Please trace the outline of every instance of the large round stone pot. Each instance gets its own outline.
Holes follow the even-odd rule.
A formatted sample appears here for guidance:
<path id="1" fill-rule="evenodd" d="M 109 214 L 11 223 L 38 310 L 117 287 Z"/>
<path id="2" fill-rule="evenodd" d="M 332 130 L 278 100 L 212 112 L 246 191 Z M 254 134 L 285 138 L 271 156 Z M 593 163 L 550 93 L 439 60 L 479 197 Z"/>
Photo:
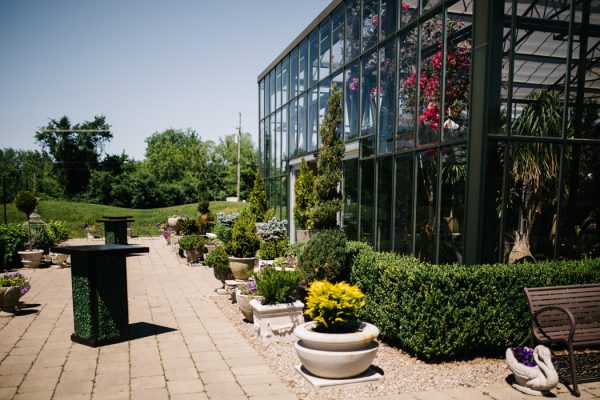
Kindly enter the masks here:
<path id="1" fill-rule="evenodd" d="M 230 267 L 234 277 L 237 280 L 247 280 L 250 275 L 249 273 L 254 270 L 253 269 L 256 261 L 256 257 L 246 258 L 228 257 Z"/>
<path id="2" fill-rule="evenodd" d="M 374 325 L 362 322 L 358 331 L 350 333 L 321 333 L 314 330 L 315 322 L 309 322 L 295 327 L 294 334 L 300 339 L 295 344 L 295 348 L 304 368 L 314 375 L 323 378 L 348 378 L 359 375 L 368 369 L 375 357 L 379 346 L 375 340 L 379 334 L 379 329 Z"/>
<path id="3" fill-rule="evenodd" d="M 186 249 L 185 251 L 187 262 L 190 263 L 196 262 L 202 259 L 203 253 L 204 253 L 203 248 L 195 248 L 191 249 Z"/>
<path id="4" fill-rule="evenodd" d="M 43 250 L 33 249 L 35 250 L 31 250 L 19 251 L 18 253 L 24 268 L 36 268 L 40 265 L 42 258 L 43 254 Z"/>
<path id="5" fill-rule="evenodd" d="M 0 287 L 0 316 L 10 316 L 16 311 L 19 300 L 21 295 L 19 287 L 11 286 L 13 287 Z"/>
<path id="6" fill-rule="evenodd" d="M 256 299 L 260 301 L 263 299 L 262 296 L 254 295 L 250 295 L 242 294 L 240 290 L 236 288 L 236 298 L 239 309 L 243 316 L 246 321 L 250 322 L 254 322 L 253 315 L 253 310 L 250 304 L 250 300 Z"/>
<path id="7" fill-rule="evenodd" d="M 231 274 L 231 269 L 227 267 L 226 268 L 212 267 L 215 278 L 223 283 L 223 285 L 226 280 L 230 280 L 234 279 L 232 272 Z"/>

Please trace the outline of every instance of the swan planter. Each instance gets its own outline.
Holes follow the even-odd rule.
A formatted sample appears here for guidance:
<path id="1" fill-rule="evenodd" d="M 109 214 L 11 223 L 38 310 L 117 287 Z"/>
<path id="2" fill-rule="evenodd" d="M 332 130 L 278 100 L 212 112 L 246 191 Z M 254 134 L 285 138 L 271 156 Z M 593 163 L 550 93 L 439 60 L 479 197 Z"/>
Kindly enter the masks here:
<path id="1" fill-rule="evenodd" d="M 506 349 L 506 361 L 509 368 L 514 375 L 516 383 L 512 385 L 515 389 L 527 394 L 541 396 L 557 386 L 558 382 L 558 375 L 553 364 L 550 350 L 546 347 L 542 345 L 538 345 L 533 351 L 533 355 L 536 365 L 530 366 L 520 363 L 515 356 L 511 348 Z"/>
<path id="2" fill-rule="evenodd" d="M 295 348 L 304 368 L 314 375 L 320 377 L 333 379 L 354 377 L 363 373 L 369 368 L 376 355 L 379 345 L 375 340 L 379 334 L 379 329 L 374 325 L 362 321 L 355 332 L 347 333 L 322 333 L 315 330 L 316 325 L 313 321 L 297 326 L 294 333 L 299 340 L 295 344 Z"/>

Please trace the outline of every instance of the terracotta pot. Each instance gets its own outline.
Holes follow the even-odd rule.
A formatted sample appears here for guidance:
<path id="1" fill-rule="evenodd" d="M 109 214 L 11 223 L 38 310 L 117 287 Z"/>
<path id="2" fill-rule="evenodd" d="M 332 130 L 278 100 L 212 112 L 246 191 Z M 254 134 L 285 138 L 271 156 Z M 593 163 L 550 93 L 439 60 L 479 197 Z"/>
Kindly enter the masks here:
<path id="1" fill-rule="evenodd" d="M 18 304 L 20 296 L 20 288 L 12 286 L 13 287 L 0 287 L 0 316 L 11 316 L 11 314 L 4 314 L 7 313 L 14 313 L 17 309 Z"/>
<path id="2" fill-rule="evenodd" d="M 256 262 L 256 257 L 246 258 L 228 257 L 229 261 L 229 265 L 233 274 L 234 278 L 238 280 L 248 280 L 250 271 L 253 271 L 254 266 Z"/>
<path id="3" fill-rule="evenodd" d="M 375 340 L 379 334 L 379 329 L 374 325 L 362 322 L 359 331 L 339 334 L 315 332 L 315 322 L 308 322 L 297 327 L 294 331 L 299 340 L 295 344 L 295 348 L 303 366 L 311 373 L 317 376 L 325 378 L 347 378 L 359 375 L 368 369 L 376 355 L 379 345 Z"/>
<path id="4" fill-rule="evenodd" d="M 24 268 L 36 268 L 40 265 L 42 258 L 43 254 L 43 250 L 34 249 L 30 251 L 28 250 L 18 252 L 19 255 Z"/>

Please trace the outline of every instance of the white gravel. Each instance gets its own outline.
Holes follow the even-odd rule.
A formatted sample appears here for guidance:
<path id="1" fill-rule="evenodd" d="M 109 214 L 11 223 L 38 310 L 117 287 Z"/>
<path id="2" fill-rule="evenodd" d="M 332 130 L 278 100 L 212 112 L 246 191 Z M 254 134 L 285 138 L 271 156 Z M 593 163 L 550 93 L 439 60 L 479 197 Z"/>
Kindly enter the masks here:
<path id="1" fill-rule="evenodd" d="M 334 389 L 330 388 L 316 392 L 293 367 L 300 362 L 291 343 L 265 343 L 256 337 L 252 324 L 243 321 L 241 312 L 237 309 L 237 304 L 232 304 L 229 296 L 216 295 L 211 298 L 254 348 L 265 358 L 272 369 L 300 399 L 327 399 L 360 398 L 398 393 L 429 391 L 438 391 L 460 387 L 484 387 L 504 382 L 509 372 L 503 359 L 477 358 L 472 360 L 441 363 L 426 363 L 411 356 L 397 348 L 391 347 L 382 342 L 373 364 L 384 372 L 383 382 Z"/>

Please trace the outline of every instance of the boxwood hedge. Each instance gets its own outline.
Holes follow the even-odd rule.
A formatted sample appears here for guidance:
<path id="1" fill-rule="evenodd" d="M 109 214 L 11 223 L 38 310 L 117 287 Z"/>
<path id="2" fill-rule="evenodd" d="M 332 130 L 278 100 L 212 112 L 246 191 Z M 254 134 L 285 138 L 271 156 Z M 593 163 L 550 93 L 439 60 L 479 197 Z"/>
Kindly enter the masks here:
<path id="1" fill-rule="evenodd" d="M 428 265 L 410 256 L 402 256 L 390 253 L 377 253 L 366 247 L 359 247 L 351 266 L 351 282 L 359 286 L 365 294 L 366 306 L 362 311 L 361 318 L 378 326 L 383 339 L 400 346 L 420 358 L 427 360 L 455 359 L 479 355 L 492 355 L 499 354 L 508 347 L 526 343 L 529 337 L 529 316 L 523 288 L 530 287 L 592 283 L 600 282 L 600 260 L 595 259 L 576 261 L 549 261 L 527 264 L 506 264 L 466 266 L 460 265 Z"/>

